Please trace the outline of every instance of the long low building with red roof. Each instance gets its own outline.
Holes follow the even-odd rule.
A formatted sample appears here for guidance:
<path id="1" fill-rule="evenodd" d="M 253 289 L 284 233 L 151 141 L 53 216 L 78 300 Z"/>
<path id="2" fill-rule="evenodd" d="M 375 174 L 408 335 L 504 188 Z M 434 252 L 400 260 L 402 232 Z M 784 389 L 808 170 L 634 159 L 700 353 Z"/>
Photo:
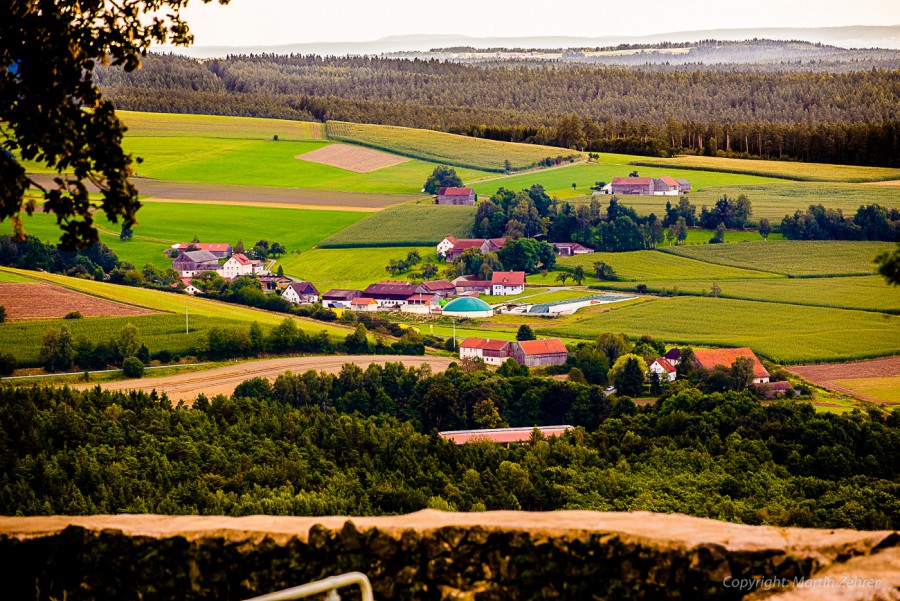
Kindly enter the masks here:
<path id="1" fill-rule="evenodd" d="M 707 349 L 709 350 L 695 349 L 693 352 L 697 366 L 710 371 L 718 367 L 731 368 L 735 360 L 740 357 L 750 358 L 753 362 L 753 372 L 754 376 L 753 383 L 758 384 L 768 383 L 771 375 L 761 363 L 753 351 L 747 347 L 740 348 Z"/>
<path id="2" fill-rule="evenodd" d="M 552 365 L 560 365 L 566 362 L 568 355 L 568 350 L 560 339 L 542 339 L 540 340 L 521 341 L 513 343 L 511 350 L 511 357 L 519 363 L 528 367 L 538 367 Z"/>
<path id="3" fill-rule="evenodd" d="M 504 340 L 497 340 L 472 337 L 465 339 L 460 345 L 460 359 L 470 359 L 481 358 L 487 364 L 499 366 L 510 357 L 510 348 L 511 342 Z"/>
<path id="4" fill-rule="evenodd" d="M 553 436 L 557 437 L 572 429 L 572 425 L 555 425 L 549 426 L 523 427 L 449 431 L 439 432 L 440 437 L 460 445 L 475 442 L 511 443 L 518 442 L 527 442 L 531 440 L 536 430 L 545 438 Z"/>

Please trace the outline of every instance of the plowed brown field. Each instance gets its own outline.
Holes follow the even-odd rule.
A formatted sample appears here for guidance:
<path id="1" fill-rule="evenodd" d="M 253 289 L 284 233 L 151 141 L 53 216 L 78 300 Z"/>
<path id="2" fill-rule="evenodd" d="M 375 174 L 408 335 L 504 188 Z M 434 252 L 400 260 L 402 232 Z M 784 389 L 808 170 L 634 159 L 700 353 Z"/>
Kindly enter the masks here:
<path id="1" fill-rule="evenodd" d="M 50 284 L 42 283 L 0 283 L 0 305 L 5 306 L 8 319 L 35 319 L 60 318 L 73 311 L 79 311 L 84 317 L 142 315 L 156 313 L 147 309 L 106 300 Z"/>
<path id="2" fill-rule="evenodd" d="M 816 384 L 834 390 L 850 394 L 861 399 L 881 403 L 891 403 L 889 399 L 877 395 L 867 394 L 869 387 L 865 380 L 871 380 L 873 385 L 879 383 L 884 383 L 886 379 L 900 377 L 900 356 L 879 359 L 835 364 L 827 364 L 791 366 L 787 369 Z"/>
<path id="3" fill-rule="evenodd" d="M 364 173 L 410 161 L 408 158 L 364 147 L 338 143 L 334 143 L 294 157 L 303 160 L 323 164 L 359 173 Z"/>

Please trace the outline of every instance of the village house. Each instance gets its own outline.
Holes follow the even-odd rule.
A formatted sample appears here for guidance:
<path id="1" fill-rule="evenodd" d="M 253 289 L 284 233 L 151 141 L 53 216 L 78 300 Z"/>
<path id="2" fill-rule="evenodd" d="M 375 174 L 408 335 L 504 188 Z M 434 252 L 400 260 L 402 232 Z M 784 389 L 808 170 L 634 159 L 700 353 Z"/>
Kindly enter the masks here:
<path id="1" fill-rule="evenodd" d="M 177 272 L 184 278 L 191 278 L 202 272 L 209 271 L 216 272 L 219 267 L 218 258 L 210 252 L 205 250 L 199 250 L 197 251 L 181 251 L 178 255 L 172 262 L 172 269 Z"/>
<path id="2" fill-rule="evenodd" d="M 292 282 L 291 278 L 285 276 L 269 275 L 262 275 L 258 278 L 264 291 L 269 292 L 275 291 L 280 292 L 286 289 Z"/>
<path id="3" fill-rule="evenodd" d="M 181 279 L 181 281 L 185 287 L 184 286 L 184 291 L 188 294 L 192 296 L 203 293 L 203 291 L 192 284 L 192 279 L 186 277 Z"/>
<path id="4" fill-rule="evenodd" d="M 377 283 L 369 285 L 362 293 L 366 298 L 375 300 L 379 308 L 390 308 L 399 307 L 406 304 L 409 297 L 415 294 L 417 286 L 404 281 L 381 281 Z"/>
<path id="5" fill-rule="evenodd" d="M 437 246 L 437 254 L 449 262 L 455 261 L 464 251 L 470 248 L 478 248 L 482 254 L 499 251 L 505 244 L 508 238 L 476 239 L 457 239 L 452 236 L 446 236 Z"/>
<path id="6" fill-rule="evenodd" d="M 560 365 L 566 362 L 568 355 L 567 349 L 560 339 L 542 339 L 541 340 L 521 341 L 511 343 L 510 356 L 519 363 L 528 367 L 539 367 L 551 365 Z"/>
<path id="7" fill-rule="evenodd" d="M 543 438 L 557 437 L 574 428 L 569 425 L 555 425 L 551 426 L 517 427 L 507 428 L 480 429 L 438 432 L 439 436 L 456 444 L 461 445 L 471 442 L 480 442 L 484 441 L 503 444 L 526 442 L 531 440 L 536 429 Z"/>
<path id="8" fill-rule="evenodd" d="M 510 356 L 510 350 L 511 342 L 504 340 L 497 340 L 474 337 L 470 337 L 465 339 L 460 345 L 460 359 L 482 359 L 486 364 L 498 366 L 503 364 Z"/>
<path id="9" fill-rule="evenodd" d="M 555 254 L 559 256 L 571 256 L 594 253 L 594 249 L 582 245 L 576 242 L 556 242 L 551 244 Z"/>
<path id="10" fill-rule="evenodd" d="M 359 290 L 343 289 L 332 289 L 322 295 L 322 306 L 326 308 L 348 308 L 352 300 L 362 297 L 363 293 Z"/>
<path id="11" fill-rule="evenodd" d="M 770 375 L 750 348 L 746 347 L 740 348 L 715 349 L 705 350 L 695 349 L 694 352 L 696 366 L 710 371 L 717 367 L 731 368 L 735 360 L 739 357 L 746 357 L 752 359 L 753 363 L 753 384 L 763 384 L 769 382 Z"/>
<path id="12" fill-rule="evenodd" d="M 373 298 L 358 297 L 351 300 L 349 305 L 350 310 L 357 311 L 368 312 L 377 311 L 378 307 L 378 303 Z"/>
<path id="13" fill-rule="evenodd" d="M 294 304 L 310 304 L 317 303 L 319 299 L 319 292 L 312 283 L 304 281 L 290 283 L 282 294 L 282 298 Z"/>
<path id="14" fill-rule="evenodd" d="M 496 271 L 492 273 L 491 286 L 491 294 L 495 296 L 504 296 L 521 294 L 524 290 L 525 282 L 525 275 L 524 271 L 520 271 L 504 272 Z"/>
<path id="15" fill-rule="evenodd" d="M 187 251 L 190 249 L 197 250 L 203 250 L 209 252 L 218 258 L 227 258 L 231 256 L 233 252 L 232 246 L 227 243 L 180 243 L 172 246 L 173 249 L 180 252 Z"/>
<path id="16" fill-rule="evenodd" d="M 663 357 L 659 357 L 652 362 L 648 368 L 649 373 L 656 373 L 662 381 L 664 379 L 670 382 L 675 380 L 677 376 L 677 372 L 676 367 Z"/>
<path id="17" fill-rule="evenodd" d="M 678 195 L 680 192 L 680 185 L 677 180 L 669 176 L 663 176 L 654 180 L 654 195 Z"/>
<path id="18" fill-rule="evenodd" d="M 492 282 L 488 280 L 482 280 L 474 279 L 469 276 L 460 276 L 452 281 L 456 289 L 456 294 L 468 294 L 472 293 L 477 294 L 483 294 L 487 295 L 491 293 L 492 286 Z"/>
<path id="19" fill-rule="evenodd" d="M 475 204 L 476 195 L 473 189 L 468 187 L 444 187 L 439 189 L 435 203 L 441 205 L 467 205 L 471 206 Z"/>
<path id="20" fill-rule="evenodd" d="M 416 294 L 428 294 L 437 296 L 441 298 L 448 298 L 454 296 L 456 293 L 456 287 L 451 281 L 444 279 L 436 280 L 422 282 L 416 289 Z"/>
<path id="21" fill-rule="evenodd" d="M 257 274 L 263 271 L 263 262 L 258 260 L 251 260 L 242 253 L 233 254 L 232 256 L 216 270 L 218 274 L 227 279 L 233 279 L 240 276 L 249 276 Z"/>

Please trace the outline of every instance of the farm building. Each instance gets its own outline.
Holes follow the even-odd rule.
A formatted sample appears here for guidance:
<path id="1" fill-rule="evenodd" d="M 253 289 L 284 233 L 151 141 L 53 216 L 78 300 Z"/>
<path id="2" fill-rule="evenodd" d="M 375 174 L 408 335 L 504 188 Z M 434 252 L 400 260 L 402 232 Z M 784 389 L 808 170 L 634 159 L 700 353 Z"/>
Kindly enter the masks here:
<path id="1" fill-rule="evenodd" d="M 446 236 L 437 246 L 437 253 L 439 257 L 443 257 L 446 261 L 451 262 L 455 260 L 466 250 L 470 248 L 478 248 L 482 254 L 499 251 L 505 244 L 508 238 L 476 239 L 457 239 L 452 236 Z"/>
<path id="2" fill-rule="evenodd" d="M 504 340 L 497 340 L 472 337 L 464 340 L 460 345 L 460 359 L 472 359 L 479 358 L 483 360 L 486 364 L 498 366 L 503 364 L 506 360 L 510 358 L 510 348 L 511 342 Z"/>
<path id="3" fill-rule="evenodd" d="M 439 432 L 439 436 L 460 445 L 472 442 L 480 442 L 484 441 L 498 443 L 529 442 L 537 431 L 543 437 L 560 436 L 567 431 L 574 428 L 569 425 L 556 425 L 554 426 L 544 426 L 466 430 Z"/>
<path id="4" fill-rule="evenodd" d="M 594 249 L 586 247 L 576 242 L 557 242 L 555 243 L 551 243 L 555 254 L 559 256 L 571 256 L 594 253 Z"/>
<path id="5" fill-rule="evenodd" d="M 692 188 L 688 180 L 677 180 L 669 176 L 663 176 L 659 178 L 645 177 L 614 177 L 611 183 L 600 190 L 601 193 L 608 194 L 637 195 L 677 195 L 682 192 L 687 192 Z"/>
<path id="6" fill-rule="evenodd" d="M 505 296 L 521 294 L 524 290 L 525 282 L 525 271 L 516 271 L 504 272 L 496 271 L 492 273 L 491 286 L 491 294 L 495 296 Z"/>
<path id="7" fill-rule="evenodd" d="M 664 378 L 671 382 L 675 380 L 677 376 L 677 369 L 669 361 L 662 357 L 659 357 L 652 362 L 649 367 L 649 372 L 657 374 L 662 380 Z"/>
<path id="8" fill-rule="evenodd" d="M 363 295 L 367 298 L 374 299 L 377 303 L 379 307 L 396 307 L 406 304 L 408 298 L 415 294 L 417 286 L 404 281 L 382 281 L 375 284 L 371 284 L 363 291 Z"/>
<path id="9" fill-rule="evenodd" d="M 275 291 L 282 291 L 288 287 L 292 282 L 292 280 L 286 276 L 268 275 L 261 275 L 259 278 L 263 290 L 268 292 Z"/>
<path id="10" fill-rule="evenodd" d="M 377 311 L 378 307 L 378 303 L 374 299 L 362 297 L 358 297 L 351 300 L 349 304 L 351 310 L 358 311 Z"/>
<path id="11" fill-rule="evenodd" d="M 664 176 L 656 179 L 654 182 L 654 195 L 678 195 L 680 191 L 680 185 L 678 181 L 669 176 Z"/>
<path id="12" fill-rule="evenodd" d="M 331 289 L 322 295 L 322 303 L 323 307 L 328 308 L 336 307 L 343 308 L 349 307 L 352 300 L 363 296 L 362 292 L 358 290 L 342 289 Z"/>
<path id="13" fill-rule="evenodd" d="M 456 289 L 457 294 L 475 293 L 480 294 L 491 294 L 492 281 L 472 279 L 466 276 L 461 276 L 452 281 Z"/>
<path id="14" fill-rule="evenodd" d="M 180 243 L 172 246 L 173 249 L 180 252 L 189 251 L 189 249 L 197 250 L 201 250 L 209 252 L 218 258 L 227 258 L 232 256 L 233 250 L 231 245 L 226 243 Z"/>
<path id="15" fill-rule="evenodd" d="M 312 283 L 304 281 L 291 283 L 282 294 L 282 298 L 294 304 L 311 304 L 319 302 L 319 292 Z"/>
<path id="16" fill-rule="evenodd" d="M 560 365 L 566 362 L 568 355 L 568 350 L 560 339 L 542 339 L 537 340 L 513 342 L 511 348 L 511 357 L 519 363 L 528 367 L 538 367 L 552 365 Z"/>
<path id="17" fill-rule="evenodd" d="M 438 307 L 442 297 L 432 294 L 417 293 L 408 297 L 406 304 L 399 309 L 405 313 L 430 314 L 434 308 Z"/>
<path id="18" fill-rule="evenodd" d="M 218 274 L 227 279 L 231 279 L 241 276 L 247 276 L 257 274 L 263 272 L 263 262 L 258 260 L 252 260 L 240 253 L 234 254 L 216 270 Z"/>
<path id="19" fill-rule="evenodd" d="M 439 280 L 427 281 L 421 283 L 416 289 L 416 293 L 435 295 L 444 298 L 448 298 L 454 296 L 456 293 L 456 287 L 451 281 L 444 279 Z"/>
<path id="20" fill-rule="evenodd" d="M 606 294 L 597 295 L 530 305 L 520 305 L 511 310 L 512 313 L 525 313 L 551 317 L 572 314 L 585 307 L 589 306 L 614 303 L 637 298 L 636 296 L 606 293 Z"/>
<path id="21" fill-rule="evenodd" d="M 676 366 L 680 363 L 681 352 L 679 348 L 672 348 L 663 355 L 663 356 L 671 365 Z"/>
<path id="22" fill-rule="evenodd" d="M 470 318 L 476 318 L 489 317 L 493 316 L 493 311 L 489 305 L 480 299 L 471 297 L 464 297 L 455 299 L 443 307 L 442 315 L 451 317 Z"/>
<path id="23" fill-rule="evenodd" d="M 441 205 L 465 205 L 474 206 L 476 197 L 474 190 L 468 187 L 445 187 L 439 189 L 435 203 Z"/>
<path id="24" fill-rule="evenodd" d="M 208 251 L 202 250 L 196 251 L 181 251 L 177 257 L 172 261 L 172 269 L 179 273 L 181 277 L 185 277 L 189 278 L 205 271 L 217 271 L 219 267 L 218 258 Z"/>
<path id="25" fill-rule="evenodd" d="M 497 252 L 504 247 L 507 240 L 504 236 L 500 238 L 485 239 L 481 247 L 481 253 L 486 254 L 490 252 Z"/>
<path id="26" fill-rule="evenodd" d="M 678 182 L 681 192 L 689 192 L 692 188 L 691 184 L 688 180 L 679 178 L 675 180 Z"/>
<path id="27" fill-rule="evenodd" d="M 181 278 L 181 281 L 184 286 L 184 291 L 188 294 L 192 296 L 198 294 L 202 294 L 203 291 L 193 285 L 191 278 Z"/>
<path id="28" fill-rule="evenodd" d="M 721 367 L 730 368 L 738 357 L 746 357 L 752 359 L 754 363 L 754 373 L 753 384 L 760 384 L 769 383 L 770 374 L 761 363 L 757 357 L 750 348 L 746 347 L 740 348 L 715 349 L 705 350 L 695 349 L 694 352 L 696 366 L 710 371 L 717 367 Z"/>

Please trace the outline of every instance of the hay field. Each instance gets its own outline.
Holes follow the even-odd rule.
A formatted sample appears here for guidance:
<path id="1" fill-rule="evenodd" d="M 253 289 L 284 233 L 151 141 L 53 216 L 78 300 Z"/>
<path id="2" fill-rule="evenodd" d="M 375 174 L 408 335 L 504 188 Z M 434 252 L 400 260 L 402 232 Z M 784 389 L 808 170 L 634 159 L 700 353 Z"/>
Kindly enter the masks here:
<path id="1" fill-rule="evenodd" d="M 587 275 L 594 275 L 594 262 L 602 261 L 613 267 L 619 278 L 632 281 L 672 280 L 724 280 L 779 277 L 776 275 L 754 270 L 747 266 L 742 268 L 716 264 L 651 250 L 611 253 L 600 252 L 570 257 L 562 257 L 557 260 L 557 269 L 571 271 L 577 266 L 581 266 Z"/>
<path id="2" fill-rule="evenodd" d="M 327 165 L 359 173 L 364 173 L 406 162 L 411 159 L 369 148 L 345 144 L 336 143 L 298 155 L 296 159 Z"/>
<path id="3" fill-rule="evenodd" d="M 631 165 L 670 168 L 677 168 L 754 175 L 804 181 L 835 182 L 849 182 L 853 183 L 892 180 L 900 179 L 900 169 L 892 168 L 777 161 L 695 156 L 680 156 L 673 158 L 651 158 L 643 157 L 632 161 Z"/>
<path id="4" fill-rule="evenodd" d="M 144 136 L 209 137 L 272 140 L 276 134 L 280 140 L 308 140 L 325 138 L 325 128 L 323 123 L 263 118 L 167 113 L 153 113 L 117 110 L 118 115 L 128 128 L 127 137 Z"/>

